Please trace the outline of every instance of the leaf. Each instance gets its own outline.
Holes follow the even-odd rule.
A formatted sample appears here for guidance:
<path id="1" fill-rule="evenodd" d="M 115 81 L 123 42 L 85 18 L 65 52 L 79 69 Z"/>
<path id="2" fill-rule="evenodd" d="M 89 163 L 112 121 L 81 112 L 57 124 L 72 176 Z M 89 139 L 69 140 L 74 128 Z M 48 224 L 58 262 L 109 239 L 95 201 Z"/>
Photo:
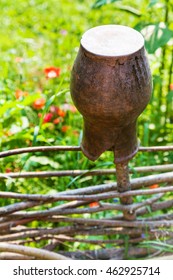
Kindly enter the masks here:
<path id="1" fill-rule="evenodd" d="M 148 6 L 150 9 L 152 7 L 159 2 L 161 1 L 157 0 L 150 0 L 150 2 Z"/>
<path id="2" fill-rule="evenodd" d="M 144 146 L 148 146 L 149 142 L 149 124 L 148 123 L 144 123 L 144 131 L 143 142 Z"/>
<path id="3" fill-rule="evenodd" d="M 34 131 L 33 140 L 32 145 L 35 146 L 37 142 L 37 137 L 39 133 L 40 127 L 39 126 L 35 126 Z"/>
<path id="4" fill-rule="evenodd" d="M 118 9 L 126 12 L 129 13 L 133 14 L 135 16 L 140 17 L 142 15 L 140 11 L 132 7 L 123 5 L 124 6 L 118 5 L 118 7 L 115 7 Z"/>
<path id="5" fill-rule="evenodd" d="M 29 163 L 33 165 L 34 164 L 35 166 L 35 163 L 40 165 L 50 165 L 52 168 L 57 169 L 59 168 L 59 163 L 56 162 L 45 156 L 31 156 L 28 161 Z"/>
<path id="6" fill-rule="evenodd" d="M 161 241 L 145 241 L 139 246 L 142 247 L 150 247 L 154 248 L 158 250 L 161 250 L 163 252 L 173 252 L 173 246 L 171 244 L 167 244 Z"/>
<path id="7" fill-rule="evenodd" d="M 36 93 L 34 94 L 26 96 L 19 104 L 19 100 L 18 102 L 20 107 L 25 106 L 32 104 L 35 100 L 36 99 L 40 97 L 40 93 Z"/>
<path id="8" fill-rule="evenodd" d="M 13 108 L 16 107 L 17 103 L 17 101 L 8 101 L 4 103 L 0 108 L 0 115 L 1 117 L 5 115 L 4 114 L 8 112 L 8 110 Z"/>
<path id="9" fill-rule="evenodd" d="M 107 4 L 108 4 L 112 3 L 117 2 L 122 0 L 97 0 L 92 6 L 93 9 L 96 9 L 101 7 Z"/>
<path id="10" fill-rule="evenodd" d="M 153 80 L 154 86 L 157 85 L 161 85 L 162 81 L 161 77 L 159 76 L 161 75 L 153 75 Z"/>
<path id="11" fill-rule="evenodd" d="M 145 38 L 145 45 L 148 52 L 148 53 L 153 54 L 154 54 L 157 49 L 166 45 L 169 40 L 172 39 L 173 33 L 173 31 L 169 29 L 166 25 L 164 27 L 160 26 L 164 24 L 162 23 L 159 23 L 152 25 L 147 24 L 141 31 Z"/>
<path id="12" fill-rule="evenodd" d="M 38 115 L 37 114 L 31 107 L 27 106 L 24 106 L 26 107 L 22 110 L 22 114 L 28 118 L 28 121 L 37 125 L 38 125 L 39 121 Z"/>
<path id="13" fill-rule="evenodd" d="M 138 10 L 130 6 L 123 5 L 119 5 L 121 6 L 115 7 L 118 9 L 132 14 L 139 17 L 140 15 L 141 17 L 141 12 Z M 100 8 L 105 5 L 108 4 L 110 4 L 115 2 L 119 2 L 122 0 L 98 0 L 93 4 L 92 8 L 95 9 Z"/>
<path id="14" fill-rule="evenodd" d="M 8 117 L 17 114 L 15 113 L 22 110 L 20 109 L 26 108 L 24 107 L 30 104 L 40 95 L 36 94 L 33 94 L 35 95 L 28 96 L 24 98 L 24 99 L 20 101 L 18 100 L 13 101 L 9 101 L 3 102 L 5 103 L 1 106 L 0 107 L 0 116 L 4 116 L 5 114 L 7 118 Z"/>
<path id="15" fill-rule="evenodd" d="M 167 95 L 167 99 L 168 103 L 171 103 L 173 99 L 173 91 L 169 91 Z"/>

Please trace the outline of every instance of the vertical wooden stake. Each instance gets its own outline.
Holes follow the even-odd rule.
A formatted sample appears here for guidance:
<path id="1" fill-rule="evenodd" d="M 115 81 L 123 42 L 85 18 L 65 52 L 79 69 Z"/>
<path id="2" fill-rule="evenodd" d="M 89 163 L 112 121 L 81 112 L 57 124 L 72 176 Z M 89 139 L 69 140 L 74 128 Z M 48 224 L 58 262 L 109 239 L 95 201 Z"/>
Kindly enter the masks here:
<path id="1" fill-rule="evenodd" d="M 117 188 L 120 193 L 128 191 L 132 188 L 130 186 L 129 171 L 128 166 L 128 162 L 126 161 L 127 162 L 118 163 L 116 164 L 116 168 L 117 184 Z M 123 211 L 124 219 L 129 220 L 135 220 L 136 216 L 135 213 L 130 213 L 127 211 Z M 133 201 L 132 197 L 124 197 L 120 199 L 120 200 L 123 205 L 128 205 L 133 203 Z"/>

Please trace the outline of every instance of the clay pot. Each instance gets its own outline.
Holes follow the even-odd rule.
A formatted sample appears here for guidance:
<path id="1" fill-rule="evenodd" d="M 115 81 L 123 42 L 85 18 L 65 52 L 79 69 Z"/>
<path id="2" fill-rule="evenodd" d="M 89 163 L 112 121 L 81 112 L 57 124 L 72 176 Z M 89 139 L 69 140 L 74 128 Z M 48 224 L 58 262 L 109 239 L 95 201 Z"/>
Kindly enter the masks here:
<path id="1" fill-rule="evenodd" d="M 139 144 L 136 133 L 136 122 L 138 117 L 149 103 L 152 88 L 150 71 L 144 47 L 144 39 L 140 33 L 128 27 L 115 25 L 101 26 L 91 29 L 84 34 L 82 38 L 79 51 L 74 64 L 71 76 L 71 95 L 75 105 L 83 117 L 84 122 L 83 135 L 81 146 L 83 153 L 91 160 L 96 160 L 105 150 L 114 150 L 115 163 L 126 161 L 133 157 L 138 150 Z"/>

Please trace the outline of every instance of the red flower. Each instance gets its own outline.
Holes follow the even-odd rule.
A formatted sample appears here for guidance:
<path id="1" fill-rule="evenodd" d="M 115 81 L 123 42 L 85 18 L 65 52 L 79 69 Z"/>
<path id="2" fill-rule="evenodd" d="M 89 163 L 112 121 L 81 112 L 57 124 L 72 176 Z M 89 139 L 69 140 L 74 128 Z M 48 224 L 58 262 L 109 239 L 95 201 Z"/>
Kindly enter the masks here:
<path id="1" fill-rule="evenodd" d="M 55 118 L 53 121 L 54 124 L 59 124 L 61 121 L 61 119 L 59 118 Z"/>
<path id="2" fill-rule="evenodd" d="M 16 100 L 17 99 L 21 99 L 19 98 L 27 96 L 30 94 L 28 92 L 20 90 L 21 89 L 17 89 L 15 93 Z"/>
<path id="3" fill-rule="evenodd" d="M 55 78 L 60 76 L 61 69 L 53 66 L 49 67 L 48 67 L 44 69 L 44 72 L 47 79 Z"/>
<path id="4" fill-rule="evenodd" d="M 55 115 L 59 114 L 58 113 L 59 108 L 57 106 L 53 105 L 50 107 L 50 112 L 54 114 Z"/>
<path id="5" fill-rule="evenodd" d="M 49 113 L 45 114 L 45 115 L 43 119 L 43 123 L 45 123 L 50 122 L 53 116 L 53 114 L 52 113 Z"/>
<path id="6" fill-rule="evenodd" d="M 62 125 L 61 131 L 65 133 L 65 131 L 66 133 L 69 128 L 69 126 L 65 125 L 63 127 Z"/>
<path id="7" fill-rule="evenodd" d="M 60 117 L 64 118 L 66 114 L 66 112 L 60 108 L 54 105 L 53 104 L 50 108 L 50 112 L 54 114 L 55 116 L 58 115 Z"/>
<path id="8" fill-rule="evenodd" d="M 93 208 L 91 207 L 95 207 L 99 206 L 99 203 L 98 202 L 93 202 L 89 204 L 90 207 Z"/>
<path id="9" fill-rule="evenodd" d="M 10 168 L 6 168 L 5 171 L 7 173 L 11 173 L 12 171 L 12 169 Z"/>
<path id="10" fill-rule="evenodd" d="M 42 117 L 42 113 L 38 113 L 38 117 L 41 118 Z"/>
<path id="11" fill-rule="evenodd" d="M 170 89 L 172 92 L 173 88 L 173 83 L 171 83 L 170 85 Z"/>
<path id="12" fill-rule="evenodd" d="M 63 117 L 61 118 L 65 117 L 66 114 L 65 111 L 61 110 L 63 109 L 58 108 L 57 112 L 58 116 Z"/>
<path id="13" fill-rule="evenodd" d="M 45 98 L 41 97 L 43 98 L 39 98 L 34 101 L 33 106 L 34 109 L 38 110 L 43 108 L 46 102 Z"/>
<path id="14" fill-rule="evenodd" d="M 151 189 L 159 188 L 159 185 L 158 184 L 154 184 L 148 187 Z"/>

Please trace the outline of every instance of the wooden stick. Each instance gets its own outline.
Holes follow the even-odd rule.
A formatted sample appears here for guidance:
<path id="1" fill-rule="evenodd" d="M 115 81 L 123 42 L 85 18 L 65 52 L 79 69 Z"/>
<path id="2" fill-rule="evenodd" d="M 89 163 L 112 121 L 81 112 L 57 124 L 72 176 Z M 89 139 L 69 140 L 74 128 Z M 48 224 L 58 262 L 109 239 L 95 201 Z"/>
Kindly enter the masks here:
<path id="1" fill-rule="evenodd" d="M 54 221 L 52 220 L 51 220 L 49 215 L 41 216 L 41 217 L 37 215 L 37 213 L 31 217 L 29 212 L 22 212 L 18 213 L 10 214 L 9 215 L 2 218 L 1 219 L 0 230 L 6 230 L 11 228 L 11 226 L 22 224 L 24 224 L 30 221 L 39 220 L 50 221 Z M 167 201 L 159 202 L 155 202 L 150 205 L 150 208 L 152 212 L 158 211 L 159 210 L 168 209 L 173 207 L 173 200 L 169 200 Z M 137 216 L 141 216 L 145 214 L 149 213 L 149 211 L 148 207 L 142 207 L 142 208 L 136 211 Z M 158 216 L 160 220 L 163 219 L 172 219 L 172 218 L 171 214 L 168 214 L 164 215 Z M 120 220 L 124 217 L 121 215 L 117 215 L 117 216 L 110 218 L 110 220 Z M 157 217 L 152 217 L 151 219 L 147 218 L 149 220 L 157 220 Z M 56 215 L 55 214 L 51 218 L 56 220 Z M 97 208 L 95 212 L 99 212 Z M 59 214 L 65 214 L 63 213 L 65 212 L 61 213 Z M 100 210 L 101 211 L 104 209 Z"/>
<path id="2" fill-rule="evenodd" d="M 10 241 L 10 243 L 16 242 L 20 245 L 19 241 L 24 243 L 29 242 L 35 242 L 46 239 L 47 240 L 54 240 L 55 237 L 61 235 L 59 234 L 67 235 L 67 234 L 71 237 L 76 235 L 76 230 L 80 230 L 80 234 L 83 235 L 94 235 L 98 236 L 103 235 L 105 236 L 118 234 L 121 235 L 127 235 L 131 237 L 142 236 L 144 230 L 143 229 L 133 228 L 111 227 L 106 226 L 102 225 L 101 227 L 95 227 L 95 229 L 92 225 L 91 227 L 87 226 L 84 228 L 82 224 L 78 224 L 75 231 L 75 227 L 68 231 L 68 230 L 61 233 L 57 232 L 57 230 L 52 232 L 52 229 L 48 228 L 46 229 L 50 231 L 45 234 L 43 233 L 44 228 L 38 229 L 33 228 L 23 229 L 13 228 L 10 233 L 10 234 L 6 233 L 2 234 L 1 241 L 2 242 L 6 241 Z M 63 222 L 66 222 L 65 218 L 64 218 Z M 57 219 L 58 223 L 61 220 Z M 155 235 L 155 232 L 151 233 Z"/>
<path id="3" fill-rule="evenodd" d="M 37 146 L 35 147 L 30 147 L 15 149 L 10 150 L 2 152 L 0 152 L 0 158 L 6 157 L 14 155 L 26 153 L 41 152 L 58 151 L 81 151 L 81 148 L 78 146 Z"/>
<path id="4" fill-rule="evenodd" d="M 139 151 L 142 152 L 151 152 L 166 151 L 171 151 L 173 150 L 173 146 L 169 145 L 171 146 L 159 146 L 145 147 L 141 147 L 143 146 L 139 147 Z"/>
<path id="5" fill-rule="evenodd" d="M 0 238 L 0 242 L 9 241 L 13 241 L 22 239 L 26 238 L 26 242 L 33 242 L 33 241 L 37 242 L 40 240 L 37 238 L 52 240 L 50 239 L 58 238 L 59 234 L 70 234 L 75 236 L 76 232 L 81 235 L 116 235 L 114 234 L 125 235 L 125 234 L 136 238 L 145 238 L 141 235 L 143 235 L 148 227 L 148 223 L 145 219 L 142 221 L 138 221 L 137 225 L 135 225 L 135 228 L 121 228 L 119 224 L 116 228 L 114 222 L 112 225 L 106 221 L 106 223 L 99 225 L 99 220 L 96 221 L 90 220 L 85 221 L 85 219 L 68 218 L 64 217 L 57 220 L 60 221 L 69 222 L 78 224 L 78 226 L 70 227 L 58 228 L 50 229 L 52 228 L 44 229 L 36 229 L 20 230 L 16 229 L 16 233 L 12 233 L 8 235 L 2 235 Z M 161 227 L 165 227 L 170 228 L 172 225 L 165 224 L 165 220 L 161 220 L 159 224 L 154 222 L 152 227 L 152 222 L 149 223 L 149 228 L 147 232 L 148 236 L 152 237 L 156 235 L 159 236 L 166 237 L 168 230 L 166 229 L 158 230 L 157 228 Z M 98 227 L 93 228 L 93 221 Z M 34 240 L 29 241 L 28 238 L 34 238 Z M 86 228 L 83 227 L 84 221 L 85 223 Z M 103 228 L 103 224 L 105 227 L 107 228 Z"/>
<path id="6" fill-rule="evenodd" d="M 70 242 L 77 242 L 89 244 L 108 244 L 121 245 L 125 243 L 126 242 L 122 239 L 116 240 L 118 239 L 111 239 L 107 240 L 101 239 L 90 239 L 76 238 L 64 235 L 60 235 L 53 237 L 58 240 Z M 132 244 L 138 243 L 144 240 L 143 238 L 131 238 L 127 241 Z"/>
<path id="7" fill-rule="evenodd" d="M 8 233 L 9 229 L 11 233 L 29 231 L 29 230 L 33 231 L 33 229 L 26 228 L 24 229 L 19 230 L 16 226 L 14 229 L 14 226 L 18 225 L 22 225 L 29 222 L 33 220 L 35 220 L 35 218 L 31 218 L 33 219 L 23 219 L 15 221 L 10 221 L 0 225 L 1 234 L 4 235 L 5 233 L 5 231 L 4 232 L 3 234 L 2 230 L 8 230 L 7 231 Z M 159 216 L 143 219 L 146 221 L 153 221 L 153 222 L 157 220 L 172 220 L 172 214 L 167 214 Z M 38 217 L 37 220 L 39 221 L 43 220 L 49 222 L 56 223 L 61 221 L 62 220 L 62 216 L 55 216 L 51 217 L 46 217 L 48 218 L 42 217 L 44 218 Z M 104 229 L 102 233 L 103 234 L 108 235 L 112 233 L 112 234 L 114 234 L 118 233 L 117 231 L 118 230 L 114 228 L 113 233 L 111 231 L 110 229 Z M 136 231 L 132 232 L 132 230 L 128 230 L 125 233 L 126 229 L 122 229 L 118 232 L 120 233 L 118 234 L 126 234 L 130 235 L 132 234 L 134 235 Z M 66 217 L 63 217 L 63 221 L 66 222 Z M 100 229 L 99 229 L 97 229 L 97 233 L 99 231 L 101 235 Z M 159 232 L 157 229 L 157 234 L 158 236 Z M 104 226 L 105 225 L 101 225 L 102 229 Z M 83 220 L 84 225 L 85 224 L 85 220 Z M 69 217 L 68 219 L 67 217 L 67 223 L 68 221 Z M 142 233 L 140 230 L 140 234 Z M 168 231 L 164 231 L 164 233 L 166 232 Z M 163 232 L 162 230 L 161 232 Z M 75 221 L 74 222 L 75 224 Z"/>
<path id="8" fill-rule="evenodd" d="M 73 232 L 75 231 L 76 233 L 76 228 L 73 226 L 65 226 L 67 227 L 62 227 L 50 229 L 41 229 L 37 230 L 37 229 L 30 231 L 30 230 L 22 232 L 22 231 L 18 233 L 10 233 L 5 235 L 1 235 L 0 238 L 0 242 L 7 242 L 20 239 L 27 238 L 34 238 L 40 236 L 50 235 L 52 238 L 52 235 L 57 234 Z"/>
<path id="9" fill-rule="evenodd" d="M 171 200 L 169 200 L 161 202 L 155 203 L 151 205 L 150 204 L 150 209 L 152 212 L 165 209 L 172 208 L 173 206 L 173 199 Z M 145 206 L 144 208 L 139 210 L 138 213 L 138 215 L 143 215 L 150 212 L 149 211 Z"/>
<path id="10" fill-rule="evenodd" d="M 50 208 L 51 209 L 46 210 L 36 211 L 32 211 L 28 212 L 29 216 L 28 217 L 27 213 L 24 213 L 24 216 L 28 218 L 39 217 L 61 214 L 75 214 L 94 213 L 99 212 L 107 210 L 120 210 L 125 212 L 125 211 L 130 214 L 133 214 L 135 210 L 140 208 L 146 205 L 150 205 L 157 200 L 158 200 L 161 198 L 162 194 L 159 194 L 159 195 L 145 201 L 141 203 L 137 203 L 132 205 L 128 205 L 110 204 L 102 203 L 101 206 L 89 208 L 69 209 L 59 209 L 59 206 Z M 4 213 L 3 212 L 1 209 L 1 215 L 6 215 L 7 209 L 10 206 L 7 206 Z M 16 206 L 13 211 L 13 212 L 17 212 L 18 210 Z M 10 213 L 12 213 L 12 211 L 10 208 Z"/>
<path id="11" fill-rule="evenodd" d="M 9 231 L 7 232 L 11 231 L 11 228 L 13 228 L 19 225 L 23 225 L 28 223 L 36 219 L 30 218 L 25 217 L 27 218 L 16 220 L 16 219 L 14 220 L 12 219 L 6 222 L 2 223 L 0 223 L 0 227 L 1 233 L 1 235 L 3 230 L 3 232 L 5 231 Z"/>
<path id="12" fill-rule="evenodd" d="M 124 196 L 124 192 L 130 191 L 131 187 L 130 184 L 129 173 L 128 166 L 128 162 L 124 162 L 122 163 L 117 163 L 116 166 L 117 185 L 117 189 L 119 193 L 119 195 L 122 195 L 123 193 L 123 196 L 120 196 L 120 200 L 122 204 L 126 205 L 134 203 L 131 196 Z M 131 214 L 129 218 L 129 216 L 128 213 L 124 212 L 124 218 L 128 220 L 129 219 L 134 219 L 136 218 L 134 217 L 131 218 Z"/>
<path id="13" fill-rule="evenodd" d="M 72 206 L 78 206 L 77 201 L 78 199 L 80 204 L 78 205 L 81 206 L 84 201 L 96 201 L 113 198 L 121 198 L 133 196 L 145 195 L 149 195 L 161 193 L 172 192 L 173 190 L 173 186 L 170 186 L 166 187 L 158 187 L 157 189 L 135 190 L 126 191 L 126 193 L 119 193 L 115 191 L 113 192 L 109 192 L 106 194 L 100 193 L 102 194 L 90 195 L 73 195 L 67 194 L 70 193 L 66 191 L 67 195 L 63 192 L 58 193 L 53 195 L 44 195 L 26 194 L 22 194 L 10 192 L 0 192 L 0 197 L 3 198 L 10 198 L 19 199 L 30 200 L 30 201 L 27 205 L 25 201 L 20 204 L 17 204 L 10 206 L 15 209 L 16 205 L 20 205 L 21 207 L 19 210 L 22 210 L 22 207 L 26 208 L 32 207 L 39 204 L 38 203 L 44 203 L 59 201 L 65 200 L 70 201 L 74 200 L 74 203 L 70 204 L 66 204 L 63 208 L 66 208 Z M 1 214 L 6 212 L 5 207 L 1 207 L 0 210 Z M 10 212 L 12 210 L 9 210 L 9 214 Z M 34 203 L 35 200 L 35 205 Z"/>
<path id="14" fill-rule="evenodd" d="M 37 146 L 35 147 L 31 147 L 15 149 L 10 150 L 2 152 L 0 152 L 0 158 L 25 153 L 41 152 L 58 151 L 81 151 L 81 150 L 80 146 Z M 144 152 L 149 152 L 166 151 L 171 151 L 173 150 L 173 146 L 154 146 L 152 147 L 139 147 L 139 151 Z"/>
<path id="15" fill-rule="evenodd" d="M 134 227 L 141 228 L 150 228 L 152 229 L 160 227 L 172 227 L 173 225 L 173 220 L 166 220 L 154 221 L 149 221 L 145 219 L 143 219 L 135 221 L 121 221 L 101 219 L 95 219 L 73 218 L 63 217 L 58 219 L 60 220 L 58 221 L 63 221 L 80 224 L 83 224 L 91 226 L 102 226 L 119 227 L 136 228 Z"/>
<path id="16" fill-rule="evenodd" d="M 2 207 L 0 207 L 0 215 L 7 215 L 11 213 L 26 209 L 43 204 L 43 202 L 41 201 L 26 201 L 28 202 L 23 202 L 17 203 L 10 205 Z"/>
<path id="17" fill-rule="evenodd" d="M 125 259 L 125 250 L 124 248 L 118 249 L 112 248 L 114 249 L 110 249 L 90 250 L 83 251 L 69 252 L 64 252 L 65 255 L 70 257 L 74 259 L 99 260 L 120 260 Z M 128 257 L 133 259 L 145 257 L 152 253 L 157 252 L 157 250 L 153 248 L 145 248 L 131 247 L 130 245 L 128 252 Z"/>
<path id="18" fill-rule="evenodd" d="M 15 245 L 7 243 L 0 243 L 0 251 L 5 252 L 11 252 L 20 254 L 29 256 L 34 257 L 41 260 L 70 260 L 70 258 L 64 256 L 57 253 L 50 252 L 45 250 L 36 248 L 28 247 L 20 245 Z"/>
<path id="19" fill-rule="evenodd" d="M 149 186 L 149 185 L 162 183 L 169 182 L 173 182 L 173 172 L 168 172 L 163 174 L 151 175 L 139 178 L 133 179 L 130 181 L 132 189 L 136 189 L 142 186 Z M 111 183 L 107 184 L 103 184 L 94 186 L 90 186 L 78 189 L 70 190 L 59 193 L 57 194 L 66 195 L 76 195 L 93 194 L 106 192 L 111 191 L 115 191 L 117 188 L 117 183 Z M 29 198 L 29 195 L 17 194 L 18 193 L 8 192 L 0 192 L 0 197 L 7 198 L 7 197 L 12 198 L 25 198 L 25 199 Z M 34 200 L 38 200 L 45 199 L 45 200 L 53 198 L 52 196 L 37 195 L 33 194 L 35 195 L 30 195 L 30 199 Z"/>
<path id="20" fill-rule="evenodd" d="M 33 257 L 20 254 L 12 253 L 8 253 L 2 252 L 4 253 L 0 253 L 0 260 L 31 260 L 35 258 Z"/>
<path id="21" fill-rule="evenodd" d="M 116 170 L 114 169 L 99 169 L 97 170 L 74 170 L 54 171 L 26 172 L 16 172 L 4 173 L 0 173 L 0 179 L 4 179 L 13 178 L 13 179 L 20 178 L 33 178 L 38 177 L 36 178 L 56 177 L 63 177 L 68 176 L 72 177 L 81 176 L 91 176 L 112 175 L 116 174 Z M 140 167 L 136 167 L 132 169 L 129 168 L 129 174 L 140 173 L 156 172 L 173 171 L 173 164 L 168 164 L 166 165 L 160 165 L 150 166 Z"/>

